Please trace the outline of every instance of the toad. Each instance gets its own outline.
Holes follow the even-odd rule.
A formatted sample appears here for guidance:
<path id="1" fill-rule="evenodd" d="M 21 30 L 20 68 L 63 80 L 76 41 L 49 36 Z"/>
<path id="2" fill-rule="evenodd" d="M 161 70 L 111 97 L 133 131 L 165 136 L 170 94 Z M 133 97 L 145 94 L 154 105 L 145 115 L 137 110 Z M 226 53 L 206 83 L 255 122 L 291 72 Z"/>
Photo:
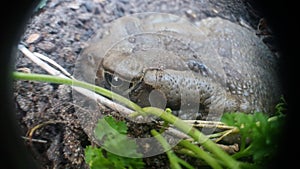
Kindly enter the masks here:
<path id="1" fill-rule="evenodd" d="M 196 25 L 174 15 L 147 13 L 123 17 L 112 23 L 108 32 L 100 40 L 97 36 L 81 54 L 76 64 L 75 73 L 76 78 L 107 88 L 130 99 L 143 107 L 152 106 L 164 109 L 168 107 L 172 109 L 176 115 L 184 119 L 199 119 L 218 120 L 224 112 L 239 112 L 251 113 L 258 111 L 272 113 L 280 97 L 280 87 L 276 70 L 276 59 L 270 50 L 255 33 L 255 31 L 219 17 L 203 19 Z"/>

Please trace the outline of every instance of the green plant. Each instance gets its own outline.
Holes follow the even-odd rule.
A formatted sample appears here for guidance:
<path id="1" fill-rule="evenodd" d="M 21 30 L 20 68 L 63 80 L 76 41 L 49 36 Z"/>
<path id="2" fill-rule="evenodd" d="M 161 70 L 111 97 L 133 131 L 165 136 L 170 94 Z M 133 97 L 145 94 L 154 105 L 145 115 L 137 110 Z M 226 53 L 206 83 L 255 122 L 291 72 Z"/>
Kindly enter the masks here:
<path id="1" fill-rule="evenodd" d="M 238 127 L 240 136 L 241 138 L 240 151 L 232 156 L 233 158 L 238 159 L 244 158 L 246 157 L 251 160 L 254 164 L 258 166 L 262 166 L 267 163 L 276 155 L 278 148 L 279 144 L 279 140 L 285 120 L 285 116 L 282 112 L 284 109 L 284 104 L 280 103 L 276 108 L 278 110 L 276 115 L 271 117 L 267 116 L 265 113 L 257 112 L 253 114 L 237 113 L 227 113 L 223 115 L 222 120 L 225 123 L 229 125 Z"/>

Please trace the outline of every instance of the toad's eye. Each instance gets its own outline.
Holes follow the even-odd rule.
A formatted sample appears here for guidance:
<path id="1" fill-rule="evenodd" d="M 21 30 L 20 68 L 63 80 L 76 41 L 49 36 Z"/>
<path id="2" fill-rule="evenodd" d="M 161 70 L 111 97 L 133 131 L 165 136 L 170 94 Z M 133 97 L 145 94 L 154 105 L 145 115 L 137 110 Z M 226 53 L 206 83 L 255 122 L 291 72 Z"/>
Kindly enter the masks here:
<path id="1" fill-rule="evenodd" d="M 121 78 L 115 74 L 112 74 L 108 72 L 105 72 L 104 75 L 106 83 L 109 85 L 110 90 L 111 90 L 118 93 L 119 94 L 123 94 L 121 95 L 127 94 L 132 90 L 133 84 L 132 82 L 126 80 Z"/>
<path id="2" fill-rule="evenodd" d="M 123 80 L 117 76 L 115 76 L 109 73 L 105 73 L 105 79 L 110 86 L 113 87 L 118 87 L 122 85 L 123 84 Z"/>

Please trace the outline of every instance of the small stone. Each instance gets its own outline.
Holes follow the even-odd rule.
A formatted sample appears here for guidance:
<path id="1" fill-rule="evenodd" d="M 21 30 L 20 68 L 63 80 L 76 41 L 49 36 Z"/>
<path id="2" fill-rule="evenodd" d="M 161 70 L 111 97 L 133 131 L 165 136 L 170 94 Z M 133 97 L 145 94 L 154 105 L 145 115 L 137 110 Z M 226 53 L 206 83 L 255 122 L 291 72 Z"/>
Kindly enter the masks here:
<path id="1" fill-rule="evenodd" d="M 79 34 L 75 34 L 75 39 L 76 41 L 80 41 L 81 37 L 81 35 Z"/>
<path id="2" fill-rule="evenodd" d="M 83 13 L 79 15 L 78 14 L 78 19 L 82 21 L 86 21 L 91 19 L 92 15 L 91 13 Z"/>
<path id="3" fill-rule="evenodd" d="M 186 15 L 191 18 L 194 19 L 197 17 L 196 13 L 190 9 L 189 9 L 185 11 Z"/>
<path id="4" fill-rule="evenodd" d="M 70 4 L 69 3 L 69 8 L 75 10 L 79 9 L 80 8 L 80 4 L 75 2 Z"/>
<path id="5" fill-rule="evenodd" d="M 53 52 L 56 48 L 56 46 L 52 43 L 48 41 L 44 41 L 40 43 L 37 45 L 41 50 L 42 50 L 47 53 L 49 53 Z"/>
<path id="6" fill-rule="evenodd" d="M 92 0 L 96 3 L 102 3 L 106 0 Z"/>
<path id="7" fill-rule="evenodd" d="M 37 33 L 35 33 L 30 35 L 29 35 L 26 41 L 24 41 L 28 44 L 35 43 L 39 41 L 40 39 L 41 41 L 41 35 Z"/>

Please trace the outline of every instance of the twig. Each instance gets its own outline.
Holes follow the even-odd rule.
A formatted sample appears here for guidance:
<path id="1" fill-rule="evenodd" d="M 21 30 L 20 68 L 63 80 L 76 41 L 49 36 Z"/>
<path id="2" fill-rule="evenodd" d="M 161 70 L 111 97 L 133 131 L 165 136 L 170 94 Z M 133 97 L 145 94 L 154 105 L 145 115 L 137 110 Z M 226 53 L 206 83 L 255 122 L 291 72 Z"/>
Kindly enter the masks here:
<path id="1" fill-rule="evenodd" d="M 39 124 L 35 126 L 28 131 L 26 135 L 29 139 L 32 139 L 32 137 L 35 131 L 40 128 L 46 125 L 50 124 L 65 123 L 67 122 L 63 121 L 57 121 L 49 120 L 51 121 L 47 121 Z"/>
<path id="2" fill-rule="evenodd" d="M 233 143 L 235 144 L 231 145 L 217 144 L 217 145 L 226 152 L 231 155 L 237 153 L 239 150 L 239 145 L 237 143 Z"/>
<path id="3" fill-rule="evenodd" d="M 212 121 L 196 120 L 182 120 L 185 121 L 187 123 L 188 123 L 194 126 L 194 127 L 207 128 L 211 128 L 226 129 L 232 129 L 236 127 L 230 126 L 229 126 L 221 122 L 217 121 Z"/>
<path id="4" fill-rule="evenodd" d="M 73 89 L 89 98 L 95 99 L 96 100 L 102 104 L 112 109 L 113 110 L 120 112 L 122 114 L 127 116 L 133 112 L 133 111 L 122 105 L 116 103 L 108 99 L 89 90 L 82 88 L 74 86 L 72 86 Z M 30 51 L 23 45 L 18 45 L 19 50 L 27 57 L 30 59 L 39 66 L 48 72 L 49 74 L 60 77 L 70 79 L 65 75 L 59 71 L 55 69 L 48 64 L 43 61 L 44 60 L 46 60 L 50 62 L 54 65 L 59 65 L 54 61 L 49 61 L 52 59 L 46 59 L 46 56 L 42 56 L 43 60 L 42 60 Z M 68 72 L 64 74 L 70 74 Z M 63 70 L 67 71 L 64 69 L 63 69 Z"/>
<path id="5" fill-rule="evenodd" d="M 227 136 L 233 133 L 237 133 L 239 131 L 238 128 L 234 128 L 232 129 L 226 130 L 222 132 L 217 133 L 209 135 L 208 136 L 208 137 L 213 138 L 219 137 L 214 141 L 217 142 L 218 142 Z"/>
<path id="6" fill-rule="evenodd" d="M 42 143 L 47 143 L 47 141 L 46 140 L 36 139 L 31 138 L 22 136 L 21 138 L 25 140 L 28 140 L 33 142 Z"/>
<path id="7" fill-rule="evenodd" d="M 188 140 L 193 139 L 191 137 L 184 133 L 172 127 L 168 127 L 165 131 L 167 133 L 178 138 L 185 139 L 190 139 Z"/>
<path id="8" fill-rule="evenodd" d="M 45 61 L 46 61 L 51 64 L 57 68 L 64 74 L 68 77 L 74 79 L 74 77 L 61 66 L 53 60 L 39 53 L 35 52 L 33 54 L 39 58 Z"/>
<path id="9" fill-rule="evenodd" d="M 208 138 L 218 138 L 214 141 L 217 142 L 218 142 L 221 140 L 225 137 L 232 133 L 237 133 L 238 131 L 238 129 L 236 127 L 232 126 L 228 126 L 221 122 L 213 121 L 194 120 L 182 120 L 185 122 L 195 127 L 208 128 L 215 128 L 224 130 L 224 131 L 207 135 Z M 191 137 L 184 133 L 174 128 L 173 129 L 173 125 L 169 125 L 171 126 L 167 128 L 166 132 L 178 138 L 184 139 L 192 141 L 194 140 Z M 161 125 L 164 122 L 160 122 Z"/>
<path id="10" fill-rule="evenodd" d="M 58 71 L 52 67 L 47 64 L 37 57 L 23 45 L 18 45 L 18 49 L 27 57 L 30 59 L 39 66 L 43 68 L 45 70 L 50 74 L 56 76 L 63 77 L 67 77 L 65 76 L 59 71 Z"/>
<path id="11" fill-rule="evenodd" d="M 39 124 L 35 126 L 29 130 L 28 131 L 26 134 L 26 137 L 29 141 L 32 146 L 32 143 L 34 140 L 32 137 L 35 131 L 40 128 L 46 125 L 50 124 L 65 123 L 67 122 L 63 121 L 57 121 L 49 120 L 51 121 L 47 121 Z"/>

